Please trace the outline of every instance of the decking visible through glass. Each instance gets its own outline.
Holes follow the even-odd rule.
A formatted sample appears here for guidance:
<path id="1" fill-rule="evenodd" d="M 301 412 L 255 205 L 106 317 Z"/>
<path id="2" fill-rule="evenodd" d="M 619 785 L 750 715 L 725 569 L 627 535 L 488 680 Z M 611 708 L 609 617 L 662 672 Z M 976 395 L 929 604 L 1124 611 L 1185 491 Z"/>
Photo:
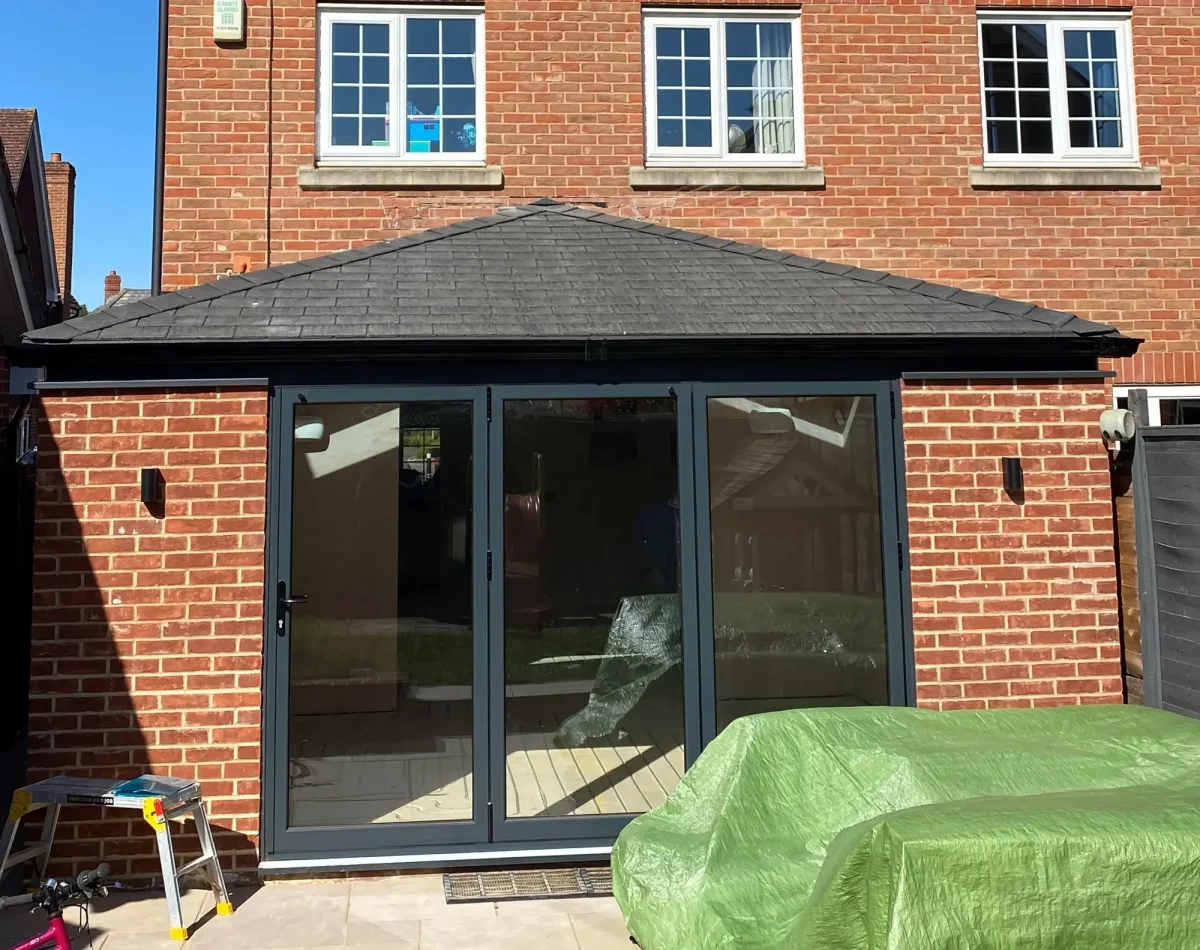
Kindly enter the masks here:
<path id="1" fill-rule="evenodd" d="M 506 816 L 511 819 L 638 813 L 662 803 L 683 772 L 684 691 L 680 664 L 682 629 L 680 604 L 677 404 L 675 398 L 632 398 L 507 400 L 504 404 L 504 538 L 503 545 Z"/>
<path id="2" fill-rule="evenodd" d="M 307 405 L 297 407 L 294 445 L 291 588 L 308 600 L 291 608 L 289 718 L 289 826 L 296 827 L 367 824 L 382 821 L 458 821 L 472 818 L 469 793 L 461 801 L 456 789 L 471 786 L 473 717 L 472 406 L 468 401 Z"/>

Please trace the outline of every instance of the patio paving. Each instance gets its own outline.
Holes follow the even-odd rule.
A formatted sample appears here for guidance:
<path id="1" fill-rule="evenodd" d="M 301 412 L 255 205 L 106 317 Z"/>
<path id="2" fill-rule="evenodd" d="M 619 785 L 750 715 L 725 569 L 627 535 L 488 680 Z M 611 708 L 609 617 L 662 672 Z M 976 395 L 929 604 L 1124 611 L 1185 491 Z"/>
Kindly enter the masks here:
<path id="1" fill-rule="evenodd" d="M 611 897 L 446 905 L 440 875 L 408 875 L 382 878 L 327 881 L 287 881 L 233 892 L 236 911 L 231 917 L 215 917 L 211 892 L 192 888 L 183 895 L 184 914 L 191 927 L 191 938 L 184 943 L 167 939 L 167 913 L 163 894 L 155 891 L 115 893 L 93 905 L 91 923 L 94 950 L 247 950 L 319 950 L 348 947 L 363 950 L 626 950 L 632 949 L 619 909 Z M 46 928 L 44 916 L 15 908 L 0 912 L 0 948 L 15 944 Z M 73 934 L 78 910 L 66 913 Z M 85 936 L 73 942 L 77 948 L 88 946 Z"/>

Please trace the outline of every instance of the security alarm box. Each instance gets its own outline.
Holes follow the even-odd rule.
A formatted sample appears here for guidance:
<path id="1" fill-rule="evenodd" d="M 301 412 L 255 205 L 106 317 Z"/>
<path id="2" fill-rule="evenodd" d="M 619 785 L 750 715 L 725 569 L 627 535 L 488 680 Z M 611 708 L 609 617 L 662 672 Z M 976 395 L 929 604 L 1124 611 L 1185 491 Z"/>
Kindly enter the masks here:
<path id="1" fill-rule="evenodd" d="M 216 42 L 244 42 L 245 31 L 244 0 L 214 0 L 213 25 L 213 37 Z"/>

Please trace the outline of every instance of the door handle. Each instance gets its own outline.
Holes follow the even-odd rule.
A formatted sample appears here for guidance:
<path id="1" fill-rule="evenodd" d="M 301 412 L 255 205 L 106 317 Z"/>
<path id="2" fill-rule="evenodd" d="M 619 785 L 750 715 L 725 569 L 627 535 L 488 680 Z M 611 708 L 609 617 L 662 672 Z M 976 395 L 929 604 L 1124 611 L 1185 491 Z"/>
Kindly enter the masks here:
<path id="1" fill-rule="evenodd" d="M 277 584 L 277 635 L 283 638 L 286 634 L 286 620 L 292 607 L 296 605 L 308 603 L 308 595 L 294 594 L 289 598 L 287 588 L 287 581 L 280 579 Z"/>

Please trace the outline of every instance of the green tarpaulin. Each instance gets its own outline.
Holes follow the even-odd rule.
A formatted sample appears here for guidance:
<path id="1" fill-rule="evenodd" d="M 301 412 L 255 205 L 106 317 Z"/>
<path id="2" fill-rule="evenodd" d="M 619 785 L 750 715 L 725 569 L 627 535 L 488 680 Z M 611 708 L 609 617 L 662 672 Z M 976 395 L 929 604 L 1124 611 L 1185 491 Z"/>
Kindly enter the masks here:
<path id="1" fill-rule="evenodd" d="M 908 709 L 824 709 L 771 714 L 737 720 L 711 743 L 664 806 L 637 818 L 622 833 L 613 852 L 614 889 L 631 932 L 645 950 L 785 948 L 800 950 L 1042 950 L 1123 950 L 1200 946 L 1200 722 L 1141 707 L 1101 706 L 1058 709 L 940 713 Z"/>

